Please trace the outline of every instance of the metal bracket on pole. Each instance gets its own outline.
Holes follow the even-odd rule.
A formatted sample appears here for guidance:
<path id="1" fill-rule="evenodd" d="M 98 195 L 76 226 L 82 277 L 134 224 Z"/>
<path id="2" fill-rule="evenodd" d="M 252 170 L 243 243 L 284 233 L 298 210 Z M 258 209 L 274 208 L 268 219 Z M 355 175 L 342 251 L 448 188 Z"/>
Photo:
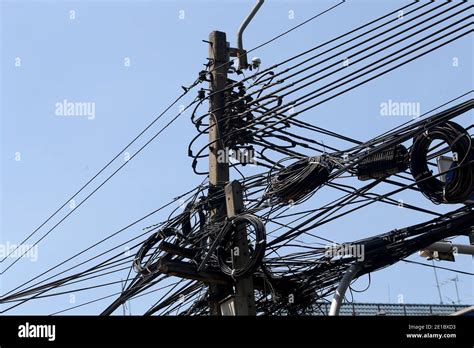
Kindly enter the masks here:
<path id="1" fill-rule="evenodd" d="M 463 254 L 470 255 L 474 256 L 474 245 L 453 244 L 449 242 L 443 241 L 439 241 L 441 242 L 436 242 L 429 246 L 418 252 L 420 256 L 429 259 L 436 259 L 448 261 L 455 261 L 454 256 L 458 254 Z"/>
<path id="2" fill-rule="evenodd" d="M 340 282 L 338 287 L 335 292 L 335 294 L 330 307 L 329 316 L 338 316 L 341 305 L 346 291 L 353 279 L 357 277 L 358 273 L 362 270 L 362 265 L 359 263 L 354 263 L 348 270 L 344 275 Z"/>

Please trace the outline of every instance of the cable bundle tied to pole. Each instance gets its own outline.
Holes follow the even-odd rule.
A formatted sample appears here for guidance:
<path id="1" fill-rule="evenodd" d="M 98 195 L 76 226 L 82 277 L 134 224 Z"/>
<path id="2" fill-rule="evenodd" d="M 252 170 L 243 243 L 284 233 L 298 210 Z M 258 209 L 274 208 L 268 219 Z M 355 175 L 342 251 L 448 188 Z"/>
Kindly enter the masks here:
<path id="1" fill-rule="evenodd" d="M 230 276 L 235 279 L 243 278 L 250 275 L 261 265 L 266 249 L 266 230 L 264 224 L 257 216 L 250 214 L 242 214 L 229 219 L 223 227 L 223 239 L 217 250 L 217 257 L 220 269 L 225 274 Z M 227 258 L 230 252 L 233 260 L 235 256 L 233 247 L 238 237 L 237 232 L 242 228 L 247 228 L 248 225 L 252 226 L 255 234 L 255 241 L 253 246 L 249 245 L 249 260 L 242 268 L 235 268 L 229 265 Z M 251 230 L 247 229 L 247 236 Z"/>
<path id="2" fill-rule="evenodd" d="M 462 203 L 466 201 L 474 190 L 474 149 L 471 136 L 463 127 L 452 121 L 448 121 L 443 124 L 434 127 L 427 130 L 415 138 L 411 151 L 411 161 L 410 166 L 413 177 L 418 181 L 417 185 L 426 197 L 435 203 Z M 434 140 L 440 140 L 446 142 L 453 155 L 453 165 L 446 174 L 446 180 L 444 182 L 434 177 L 432 171 L 429 170 L 427 157 L 430 146 Z"/>

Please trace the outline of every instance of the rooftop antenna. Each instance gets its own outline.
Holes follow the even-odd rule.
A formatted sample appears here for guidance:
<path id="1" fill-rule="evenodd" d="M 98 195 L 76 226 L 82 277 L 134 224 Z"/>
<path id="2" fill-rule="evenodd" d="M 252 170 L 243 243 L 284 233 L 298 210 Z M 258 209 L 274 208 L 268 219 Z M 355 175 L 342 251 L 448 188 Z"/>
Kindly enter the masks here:
<path id="1" fill-rule="evenodd" d="M 432 263 L 435 277 L 436 283 L 437 288 L 440 301 L 440 304 L 443 304 L 442 298 L 441 291 L 439 283 L 437 274 L 435 264 L 434 266 L 434 262 L 432 259 Z"/>
<path id="2" fill-rule="evenodd" d="M 456 292 L 457 298 L 457 303 L 460 304 L 460 300 L 458 286 L 457 284 L 459 280 L 457 274 L 456 277 L 450 279 L 450 281 L 453 281 L 455 285 Z"/>

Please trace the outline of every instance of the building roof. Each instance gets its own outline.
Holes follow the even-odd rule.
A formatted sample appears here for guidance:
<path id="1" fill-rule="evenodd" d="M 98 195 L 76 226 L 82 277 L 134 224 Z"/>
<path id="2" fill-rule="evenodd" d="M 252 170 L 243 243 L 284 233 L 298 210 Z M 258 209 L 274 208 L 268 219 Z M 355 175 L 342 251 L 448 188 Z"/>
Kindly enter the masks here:
<path id="1" fill-rule="evenodd" d="M 408 304 L 374 303 L 345 303 L 341 306 L 340 313 L 341 316 L 351 316 L 355 315 L 360 316 L 368 315 L 370 316 L 374 315 L 403 316 L 422 316 L 439 315 L 443 316 L 450 315 L 456 312 L 469 308 L 469 305 L 459 305 L 451 304 L 447 305 L 435 304 Z M 330 303 L 321 304 L 321 309 L 327 314 L 329 313 Z"/>

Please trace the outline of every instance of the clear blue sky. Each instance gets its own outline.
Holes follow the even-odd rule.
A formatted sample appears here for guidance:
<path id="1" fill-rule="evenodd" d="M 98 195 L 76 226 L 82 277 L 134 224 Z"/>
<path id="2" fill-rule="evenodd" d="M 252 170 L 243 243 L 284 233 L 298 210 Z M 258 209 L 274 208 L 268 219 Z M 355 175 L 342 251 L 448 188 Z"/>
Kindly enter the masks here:
<path id="1" fill-rule="evenodd" d="M 226 31 L 231 44 L 235 46 L 235 32 L 254 1 L 1 1 L 1 225 L 1 243 L 17 243 L 30 233 L 70 195 L 79 188 L 181 92 L 180 86 L 192 83 L 206 61 L 208 45 L 201 41 L 213 30 Z M 199 183 L 203 179 L 193 174 L 186 147 L 196 133 L 187 113 L 38 245 L 38 261 L 22 259 L 0 278 L 2 294 L 140 217 Z M 379 105 L 386 100 L 419 102 L 424 112 L 473 88 L 473 40 L 471 35 L 305 114 L 304 120 L 361 140 L 368 139 L 405 121 L 401 118 L 379 116 Z M 395 9 L 410 1 L 357 1 L 353 0 L 252 54 L 260 57 L 264 68 Z M 439 303 L 433 269 L 400 263 L 372 275 L 371 288 L 355 297 L 358 302 L 397 302 L 400 293 L 406 303 Z M 319 235 L 338 241 L 349 241 L 427 220 L 430 216 L 380 204 L 324 226 L 318 231 Z M 245 32 L 244 45 L 248 50 L 332 5 L 338 1 L 274 1 L 268 0 Z M 48 314 L 71 306 L 69 294 L 50 300 L 34 300 L 14 310 L 12 314 Z M 95 118 L 55 116 L 55 104 L 64 100 L 95 103 Z M 448 281 L 455 273 L 438 271 L 444 303 L 456 299 L 454 283 Z M 459 275 L 459 294 L 463 304 L 473 303 L 473 277 Z M 141 232 L 141 228 L 166 219 L 165 213 L 150 218 L 99 250 L 103 250 Z M 419 194 L 405 193 L 395 198 L 440 211 L 449 211 L 456 206 L 436 207 Z M 75 293 L 76 304 L 119 291 L 119 284 L 94 291 Z M 460 255 L 454 263 L 443 262 L 439 265 L 472 272 L 472 258 Z M 97 314 L 108 304 L 109 300 L 68 312 L 72 314 Z M 139 314 L 155 298 L 149 296 L 132 302 L 132 312 Z M 366 275 L 353 285 L 355 289 L 364 289 L 368 280 Z M 473 124 L 473 113 L 458 119 L 464 125 Z M 452 67 L 453 57 L 458 58 L 459 67 Z M 193 94 L 182 102 L 186 105 L 194 98 Z M 123 66 L 126 58 L 130 58 L 130 67 Z M 21 153 L 21 161 L 15 161 L 16 152 Z M 468 243 L 467 238 L 458 238 L 459 243 Z M 410 259 L 424 261 L 415 254 Z M 171 112 L 160 125 L 172 117 Z"/>

